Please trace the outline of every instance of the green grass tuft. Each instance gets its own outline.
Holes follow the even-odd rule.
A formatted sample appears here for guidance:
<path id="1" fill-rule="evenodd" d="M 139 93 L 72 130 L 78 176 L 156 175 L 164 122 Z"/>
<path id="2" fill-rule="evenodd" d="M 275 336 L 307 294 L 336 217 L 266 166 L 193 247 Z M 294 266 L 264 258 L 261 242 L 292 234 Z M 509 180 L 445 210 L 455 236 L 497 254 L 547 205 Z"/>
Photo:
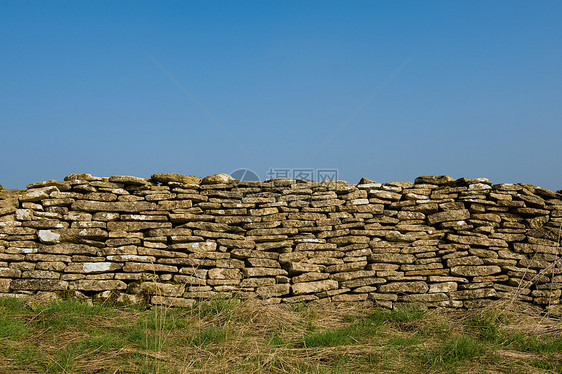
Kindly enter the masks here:
<path id="1" fill-rule="evenodd" d="M 217 344 L 223 342 L 227 340 L 229 334 L 228 330 L 221 326 L 209 325 L 194 335 L 192 339 L 190 340 L 190 344 L 197 347 L 203 347 L 212 344 Z"/>
<path id="2" fill-rule="evenodd" d="M 424 367 L 449 367 L 451 368 L 464 361 L 469 360 L 473 360 L 481 356 L 485 353 L 487 346 L 481 342 L 469 336 L 450 338 L 449 340 L 444 342 L 434 349 L 429 351 L 421 352 L 419 356 L 421 362 Z"/>

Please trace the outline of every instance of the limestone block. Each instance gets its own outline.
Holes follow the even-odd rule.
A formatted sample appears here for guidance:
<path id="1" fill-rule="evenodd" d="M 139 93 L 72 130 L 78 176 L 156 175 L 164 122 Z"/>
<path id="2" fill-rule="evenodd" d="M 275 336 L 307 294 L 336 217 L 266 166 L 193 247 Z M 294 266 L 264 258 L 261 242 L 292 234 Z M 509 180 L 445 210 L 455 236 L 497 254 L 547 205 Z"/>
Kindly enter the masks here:
<path id="1" fill-rule="evenodd" d="M 455 266 L 451 268 L 451 274 L 459 276 L 473 276 L 471 277 L 480 276 L 484 276 L 489 275 L 496 274 L 501 272 L 501 268 L 499 266 L 489 265 L 482 265 L 480 266 Z"/>
<path id="2" fill-rule="evenodd" d="M 419 281 L 415 281 L 413 282 L 393 282 L 385 284 L 379 286 L 379 292 L 388 293 L 424 293 L 429 290 L 429 286 L 425 282 Z"/>
<path id="3" fill-rule="evenodd" d="M 241 272 L 239 269 L 217 268 L 212 268 L 214 269 L 209 269 L 208 274 L 208 278 L 211 279 L 242 279 L 243 277 Z"/>
<path id="4" fill-rule="evenodd" d="M 291 275 L 303 273 L 314 272 L 322 272 L 325 268 L 325 266 L 321 265 L 303 262 L 292 262 L 292 261 L 287 263 L 286 268 Z"/>
<path id="5" fill-rule="evenodd" d="M 4 293 L 9 292 L 10 289 L 11 279 L 0 278 L 0 293 Z"/>
<path id="6" fill-rule="evenodd" d="M 188 308 L 192 307 L 196 303 L 196 299 L 190 299 L 178 297 L 169 297 L 156 295 L 151 297 L 150 302 L 153 305 L 161 305 L 171 307 Z"/>
<path id="7" fill-rule="evenodd" d="M 161 183 L 168 184 L 166 183 L 174 182 L 186 184 L 200 184 L 202 179 L 199 177 L 188 175 L 183 175 L 175 173 L 156 173 L 151 176 L 151 179 L 156 182 Z"/>
<path id="8" fill-rule="evenodd" d="M 385 279 L 381 277 L 380 278 L 374 277 L 365 277 L 363 278 L 358 278 L 346 281 L 341 282 L 342 287 L 351 288 L 361 287 L 365 286 L 369 286 L 386 283 L 386 279 Z"/>
<path id="9" fill-rule="evenodd" d="M 173 227 L 171 222 L 145 221 L 131 221 L 119 222 L 113 221 L 107 223 L 107 229 L 111 231 L 137 232 L 141 230 L 153 229 L 157 229 L 159 228 L 164 229 Z"/>
<path id="10" fill-rule="evenodd" d="M 56 192 L 60 192 L 58 188 L 54 186 L 46 186 L 48 187 L 37 188 L 33 188 L 26 191 L 19 197 L 20 201 L 25 202 L 37 202 L 49 198 L 51 193 Z"/>
<path id="11" fill-rule="evenodd" d="M 82 273 L 86 274 L 91 273 L 97 273 L 112 272 L 121 268 L 123 264 L 112 262 L 87 262 L 79 263 L 70 263 L 64 270 L 64 272 L 69 273 Z"/>
<path id="12" fill-rule="evenodd" d="M 453 242 L 457 243 L 477 246 L 492 247 L 508 247 L 508 244 L 504 240 L 498 239 L 492 239 L 485 237 L 466 235 L 447 234 L 447 239 Z"/>
<path id="13" fill-rule="evenodd" d="M 415 262 L 416 258 L 415 256 L 410 254 L 390 253 L 374 253 L 369 256 L 369 262 L 380 263 L 405 264 L 411 264 Z"/>
<path id="14" fill-rule="evenodd" d="M 372 277 L 374 277 L 377 273 L 376 271 L 372 270 L 359 270 L 361 271 L 348 272 L 336 273 L 331 275 L 330 278 L 341 282 L 359 278 Z"/>
<path id="15" fill-rule="evenodd" d="M 458 290 L 458 284 L 455 282 L 443 282 L 441 283 L 433 283 L 429 284 L 429 293 L 447 293 Z"/>
<path id="16" fill-rule="evenodd" d="M 260 298 L 264 299 L 268 299 L 274 297 L 279 297 L 290 293 L 291 287 L 289 284 L 274 284 L 276 285 L 261 286 L 256 289 L 256 293 Z"/>
<path id="17" fill-rule="evenodd" d="M 379 190 L 370 190 L 369 193 L 369 197 L 374 197 L 378 199 L 388 200 L 393 201 L 397 201 L 401 199 L 402 195 L 399 193 L 389 191 Z"/>
<path id="18" fill-rule="evenodd" d="M 19 278 L 21 275 L 21 270 L 18 269 L 14 267 L 3 267 L 5 268 L 0 268 L 0 277 L 5 278 Z"/>
<path id="19" fill-rule="evenodd" d="M 63 229 L 58 231 L 58 234 L 60 234 L 60 241 L 69 242 L 80 242 L 81 239 L 102 240 L 106 239 L 109 235 L 107 231 L 103 229 L 97 228 L 92 228 L 74 229 Z"/>
<path id="20" fill-rule="evenodd" d="M 109 182 L 116 183 L 120 183 L 133 185 L 137 185 L 141 186 L 146 185 L 150 183 L 148 179 L 131 176 L 113 176 L 109 177 Z"/>
<path id="21" fill-rule="evenodd" d="M 127 288 L 126 283 L 120 280 L 77 280 L 79 281 L 69 282 L 68 285 L 68 289 L 72 290 L 87 291 L 95 291 L 118 290 L 123 290 Z"/>
<path id="22" fill-rule="evenodd" d="M 275 285 L 276 283 L 276 279 L 271 277 L 261 277 L 259 278 L 248 278 L 242 279 L 241 283 L 240 284 L 241 287 L 258 287 Z"/>
<path id="23" fill-rule="evenodd" d="M 433 214 L 428 216 L 428 221 L 431 225 L 442 222 L 455 221 L 460 221 L 465 220 L 470 218 L 470 212 L 464 208 L 460 210 L 449 210 Z"/>
<path id="24" fill-rule="evenodd" d="M 354 271 L 360 270 L 364 270 L 367 265 L 367 261 L 358 261 L 356 262 L 352 262 L 340 264 L 332 265 L 326 267 L 325 271 L 329 273 L 349 272 Z"/>
<path id="25" fill-rule="evenodd" d="M 369 296 L 368 293 L 362 293 L 358 294 L 341 294 L 333 296 L 332 297 L 332 301 L 337 302 L 354 302 L 363 301 L 367 300 L 368 296 Z"/>
<path id="26" fill-rule="evenodd" d="M 15 212 L 16 220 L 20 221 L 24 221 L 31 220 L 33 216 L 33 210 L 29 209 L 16 209 Z M 0 210 L 2 209 L 1 206 L 1 201 L 0 204 Z"/>
<path id="27" fill-rule="evenodd" d="M 52 230 L 39 230 L 37 233 L 38 238 L 40 242 L 45 243 L 52 244 L 59 243 L 61 235 L 59 233 L 51 231 Z"/>
<path id="28" fill-rule="evenodd" d="M 188 251 L 192 252 L 203 251 L 215 251 L 217 247 L 217 243 L 209 241 L 205 241 L 207 242 L 198 242 L 184 243 L 183 248 Z"/>
<path id="29" fill-rule="evenodd" d="M 472 299 L 489 298 L 493 298 L 497 297 L 497 293 L 495 289 L 491 288 L 480 288 L 478 289 L 469 290 L 455 291 L 449 293 L 451 299 L 461 300 Z"/>
<path id="30" fill-rule="evenodd" d="M 421 176 L 416 178 L 414 182 L 414 184 L 421 184 L 440 185 L 445 185 L 449 184 L 454 181 L 454 179 L 448 176 L 443 175 L 441 176 Z"/>
<path id="31" fill-rule="evenodd" d="M 235 180 L 234 178 L 227 174 L 216 174 L 214 175 L 208 176 L 202 179 L 201 184 L 203 185 L 222 184 L 226 184 L 230 183 Z"/>
<path id="32" fill-rule="evenodd" d="M 154 203 L 141 201 L 133 202 L 125 202 L 121 201 L 113 202 L 104 202 L 84 200 L 78 200 L 72 204 L 71 209 L 76 211 L 97 212 L 114 212 L 135 213 L 139 213 L 143 211 L 150 211 L 157 210 L 157 205 Z"/>
<path id="33" fill-rule="evenodd" d="M 14 291 L 60 291 L 68 289 L 69 284 L 65 281 L 53 279 L 13 279 L 10 285 L 10 289 Z"/>
<path id="34" fill-rule="evenodd" d="M 59 279 L 61 275 L 60 273 L 56 271 L 40 270 L 30 270 L 28 271 L 24 271 L 22 274 L 22 278 L 30 278 L 49 279 Z"/>
<path id="35" fill-rule="evenodd" d="M 260 258 L 249 258 L 246 260 L 251 267 L 266 267 L 279 268 L 281 267 L 279 263 L 279 261 L 270 259 Z"/>
<path id="36" fill-rule="evenodd" d="M 322 280 L 322 281 L 299 283 L 291 285 L 293 295 L 300 295 L 304 294 L 315 293 L 336 289 L 338 288 L 338 282 L 334 280 Z"/>
<path id="37" fill-rule="evenodd" d="M 431 303 L 435 302 L 448 301 L 449 299 L 448 295 L 444 293 L 429 293 L 425 294 L 410 294 L 404 295 L 400 298 L 405 302 L 426 303 Z"/>
<path id="38" fill-rule="evenodd" d="M 292 277 L 292 282 L 296 284 L 297 283 L 310 282 L 327 279 L 331 276 L 330 275 L 326 273 L 314 272 L 309 272 L 311 273 L 307 273 L 301 274 L 297 276 Z"/>
<path id="39" fill-rule="evenodd" d="M 166 265 L 160 264 L 144 263 L 126 262 L 123 268 L 123 272 L 160 272 L 177 273 L 179 269 L 175 266 Z"/>
<path id="40" fill-rule="evenodd" d="M 283 269 L 271 268 L 263 268 L 258 267 L 254 268 L 248 268 L 242 269 L 243 272 L 245 277 L 249 278 L 250 277 L 264 277 L 282 275 L 288 275 L 287 271 Z"/>
<path id="41" fill-rule="evenodd" d="M 447 267 L 451 268 L 455 266 L 464 265 L 483 265 L 483 260 L 476 256 L 463 256 L 465 257 L 460 257 L 447 259 Z"/>
<path id="42" fill-rule="evenodd" d="M 140 292 L 145 294 L 152 295 L 165 296 L 178 297 L 182 296 L 185 290 L 185 286 L 182 284 L 171 284 L 156 282 L 142 282 L 139 288 Z"/>

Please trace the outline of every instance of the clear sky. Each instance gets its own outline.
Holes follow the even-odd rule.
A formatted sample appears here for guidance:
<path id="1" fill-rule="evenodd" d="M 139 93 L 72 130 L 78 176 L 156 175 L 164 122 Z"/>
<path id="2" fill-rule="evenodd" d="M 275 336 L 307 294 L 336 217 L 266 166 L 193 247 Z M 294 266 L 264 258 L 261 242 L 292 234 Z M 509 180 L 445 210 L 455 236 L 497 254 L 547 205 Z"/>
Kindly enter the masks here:
<path id="1" fill-rule="evenodd" d="M 1 1 L 0 8 L 0 182 L 5 188 L 24 188 L 26 184 L 86 172 L 97 176 L 128 175 L 147 177 L 156 172 L 173 172 L 202 176 L 248 168 L 265 180 L 269 169 L 338 169 L 338 178 L 355 183 L 363 176 L 379 182 L 412 181 L 419 175 L 449 175 L 455 178 L 487 177 L 495 183 L 526 182 L 558 191 L 562 187 L 562 1 L 102 1 Z"/>

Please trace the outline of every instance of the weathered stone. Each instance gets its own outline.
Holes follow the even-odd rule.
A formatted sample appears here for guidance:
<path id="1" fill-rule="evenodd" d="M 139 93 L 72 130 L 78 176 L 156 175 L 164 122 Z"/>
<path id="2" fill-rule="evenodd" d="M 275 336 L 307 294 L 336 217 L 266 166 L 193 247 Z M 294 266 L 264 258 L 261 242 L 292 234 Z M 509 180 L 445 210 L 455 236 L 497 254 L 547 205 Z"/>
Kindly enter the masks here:
<path id="1" fill-rule="evenodd" d="M 452 299 L 463 300 L 471 299 L 488 298 L 493 298 L 497 296 L 496 290 L 488 288 L 481 288 L 479 289 L 470 290 L 454 291 L 449 294 Z"/>
<path id="2" fill-rule="evenodd" d="M 448 234 L 447 237 L 450 241 L 457 243 L 477 246 L 492 247 L 508 247 L 508 244 L 504 240 L 498 239 L 490 239 L 486 237 L 474 236 L 457 235 L 453 234 Z"/>
<path id="3" fill-rule="evenodd" d="M 52 279 L 13 279 L 10 285 L 10 289 L 14 291 L 62 291 L 68 289 L 69 284 L 65 281 Z"/>
<path id="4" fill-rule="evenodd" d="M 428 216 L 428 221 L 431 225 L 442 222 L 455 221 L 462 221 L 470 218 L 470 212 L 466 209 L 462 209 L 460 210 L 449 210 L 433 214 Z"/>
<path id="5" fill-rule="evenodd" d="M 175 266 L 147 263 L 142 263 L 126 262 L 123 268 L 123 272 L 162 272 L 177 273 L 179 269 Z"/>
<path id="6" fill-rule="evenodd" d="M 414 282 L 392 282 L 379 286 L 379 292 L 388 293 L 425 293 L 430 289 L 426 282 L 416 281 Z"/>
<path id="7" fill-rule="evenodd" d="M 147 221 L 137 221 L 117 222 L 107 222 L 107 229 L 111 231 L 129 231 L 136 232 L 142 230 L 162 228 L 171 228 L 172 224 L 169 222 Z"/>
<path id="8" fill-rule="evenodd" d="M 80 239 L 105 240 L 108 236 L 108 232 L 102 229 L 96 228 L 87 228 L 83 229 L 65 229 L 59 231 L 60 237 L 60 241 L 73 242 Z"/>
<path id="9" fill-rule="evenodd" d="M 186 184 L 200 184 L 202 179 L 198 177 L 187 175 L 183 175 L 175 173 L 156 173 L 151 176 L 151 179 L 156 182 L 166 184 L 172 182 L 176 182 Z"/>
<path id="10" fill-rule="evenodd" d="M 301 262 L 289 262 L 287 265 L 286 269 L 288 270 L 289 274 L 296 274 L 312 272 L 320 272 L 324 270 L 325 266 L 309 263 Z"/>
<path id="11" fill-rule="evenodd" d="M 264 267 L 281 268 L 280 264 L 278 260 L 269 259 L 265 258 L 249 258 L 248 257 L 247 262 L 251 267 Z M 243 267 L 243 263 L 242 266 L 240 267 Z"/>
<path id="12" fill-rule="evenodd" d="M 357 261 L 355 262 L 350 262 L 341 264 L 331 265 L 327 267 L 326 267 L 325 271 L 329 273 L 349 272 L 354 271 L 360 270 L 364 270 L 368 262 L 364 261 Z"/>
<path id="13" fill-rule="evenodd" d="M 208 176 L 204 178 L 201 182 L 202 185 L 219 184 L 227 184 L 235 180 L 234 178 L 227 174 L 216 174 L 214 175 Z"/>
<path id="14" fill-rule="evenodd" d="M 17 211 L 18 209 L 18 199 L 14 198 L 10 198 L 12 199 L 0 200 L 0 216 L 11 214 Z"/>
<path id="15" fill-rule="evenodd" d="M 462 265 L 482 265 L 483 263 L 482 259 L 478 257 L 474 256 L 467 256 L 463 257 L 460 257 L 447 259 L 447 267 L 451 268 L 455 266 Z"/>
<path id="16" fill-rule="evenodd" d="M 341 286 L 348 288 L 353 288 L 380 284 L 387 283 L 385 279 L 381 277 L 380 278 L 374 277 L 365 277 L 361 278 L 358 278 L 341 282 Z"/>
<path id="17" fill-rule="evenodd" d="M 376 271 L 372 270 L 359 270 L 361 271 L 349 272 L 345 272 L 332 274 L 330 277 L 335 280 L 340 281 L 346 281 L 358 278 L 372 277 L 376 275 L 377 273 Z"/>
<path id="18" fill-rule="evenodd" d="M 139 201 L 137 202 L 123 202 L 119 201 L 115 202 L 104 202 L 83 200 L 79 200 L 72 204 L 71 209 L 76 211 L 97 212 L 114 212 L 137 213 L 145 211 L 157 210 L 157 206 L 155 203 Z"/>
<path id="19" fill-rule="evenodd" d="M 334 280 L 322 280 L 322 281 L 299 283 L 291 285 L 293 295 L 300 295 L 304 294 L 315 293 L 336 289 L 338 288 L 338 282 Z"/>
<path id="20" fill-rule="evenodd" d="M 421 176 L 416 178 L 414 183 L 417 184 L 426 184 L 441 185 L 445 185 L 449 184 L 454 181 L 454 179 L 448 176 L 443 175 L 441 176 Z"/>
<path id="21" fill-rule="evenodd" d="M 149 184 L 149 180 L 148 179 L 131 176 L 112 176 L 110 177 L 109 178 L 109 182 L 115 183 L 119 183 L 135 185 L 145 185 Z"/>
<path id="22" fill-rule="evenodd" d="M 73 282 L 69 282 L 68 289 L 72 290 L 89 291 L 95 291 L 118 290 L 123 290 L 127 288 L 127 286 L 125 282 L 118 280 L 80 280 Z"/>
<path id="23" fill-rule="evenodd" d="M 241 271 L 238 269 L 219 268 L 215 268 L 208 271 L 208 275 L 209 279 L 236 279 L 238 280 L 243 278 Z"/>
<path id="24" fill-rule="evenodd" d="M 149 295 L 153 295 L 173 297 L 177 297 L 182 296 L 185 290 L 185 286 L 181 284 L 170 284 L 154 282 L 142 282 L 139 288 L 141 293 Z"/>
<path id="25" fill-rule="evenodd" d="M 72 263 L 65 267 L 64 271 L 70 273 L 96 273 L 111 272 L 121 268 L 123 264 L 112 262 L 86 262 L 82 263 Z"/>
<path id="26" fill-rule="evenodd" d="M 327 279 L 331 276 L 329 274 L 325 273 L 313 272 L 309 272 L 311 273 L 306 273 L 296 276 L 293 277 L 292 280 L 293 283 L 312 282 L 314 281 Z"/>
<path id="27" fill-rule="evenodd" d="M 440 283 L 433 283 L 429 285 L 429 293 L 448 293 L 457 290 L 458 286 L 459 285 L 455 282 L 444 282 Z"/>
<path id="28" fill-rule="evenodd" d="M 386 240 L 390 242 L 413 242 L 417 240 L 426 238 L 427 234 L 423 232 L 411 232 L 404 234 L 398 231 L 393 230 L 393 231 L 388 232 L 385 236 Z"/>
<path id="29" fill-rule="evenodd" d="M 52 231 L 50 230 L 39 230 L 37 233 L 38 239 L 43 243 L 53 244 L 61 242 L 60 241 L 60 234 Z"/>
<path id="30" fill-rule="evenodd" d="M 370 190 L 368 195 L 376 198 L 379 199 L 394 201 L 397 201 L 401 199 L 402 195 L 401 194 L 389 191 L 379 190 Z"/>
<path id="31" fill-rule="evenodd" d="M 374 253 L 369 256 L 369 261 L 376 263 L 382 263 L 405 264 L 409 264 L 413 263 L 417 258 L 413 255 L 409 254 L 391 253 Z"/>
<path id="32" fill-rule="evenodd" d="M 217 247 L 217 243 L 209 241 L 205 242 L 201 242 L 183 243 L 182 246 L 185 250 L 192 252 L 205 251 L 215 251 Z"/>
<path id="33" fill-rule="evenodd" d="M 515 252 L 532 254 L 530 253 L 544 253 L 557 255 L 561 253 L 560 247 L 556 246 L 543 245 L 539 244 L 518 243 L 514 243 L 513 246 Z"/>
<path id="34" fill-rule="evenodd" d="M 181 297 L 169 297 L 163 296 L 155 295 L 151 297 L 150 302 L 153 305 L 163 305 L 169 307 L 190 308 L 196 303 L 196 299 L 189 299 Z"/>
<path id="35" fill-rule="evenodd" d="M 54 186 L 47 186 L 49 187 L 37 188 L 31 189 L 25 192 L 19 197 L 20 201 L 24 202 L 37 202 L 49 198 L 51 193 L 55 192 L 59 192 L 59 189 Z"/>
<path id="36" fill-rule="evenodd" d="M 274 285 L 264 286 L 256 288 L 256 293 L 260 298 L 264 299 L 268 299 L 274 297 L 279 297 L 290 293 L 291 287 L 289 284 L 278 284 Z"/>
<path id="37" fill-rule="evenodd" d="M 270 268 L 246 268 L 241 270 L 243 271 L 245 277 L 256 277 L 271 276 L 284 275 L 288 275 L 287 271 L 283 270 L 284 269 Z"/>
<path id="38" fill-rule="evenodd" d="M 4 293 L 9 291 L 10 287 L 11 279 L 0 278 L 0 293 Z"/>
<path id="39" fill-rule="evenodd" d="M 488 266 L 482 265 L 480 266 L 455 266 L 451 268 L 451 274 L 461 276 L 473 276 L 471 277 L 480 276 L 484 276 L 489 275 L 496 274 L 501 272 L 501 268 L 498 266 L 494 266 L 490 265 Z"/>
<path id="40" fill-rule="evenodd" d="M 427 294 L 408 294 L 402 296 L 402 300 L 406 302 L 425 303 L 433 303 L 437 302 L 446 301 L 450 299 L 445 293 L 429 293 Z"/>

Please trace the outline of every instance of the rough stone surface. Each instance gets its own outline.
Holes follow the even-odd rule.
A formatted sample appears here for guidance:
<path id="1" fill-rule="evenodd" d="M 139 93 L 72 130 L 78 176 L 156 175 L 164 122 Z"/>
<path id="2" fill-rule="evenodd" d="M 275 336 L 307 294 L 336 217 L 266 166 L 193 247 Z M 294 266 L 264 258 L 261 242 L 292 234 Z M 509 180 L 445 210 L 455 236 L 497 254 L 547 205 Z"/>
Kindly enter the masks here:
<path id="1" fill-rule="evenodd" d="M 186 184 L 200 184 L 202 179 L 202 178 L 194 176 L 188 175 L 183 175 L 175 173 L 158 173 L 152 175 L 151 178 L 154 181 L 160 183 L 167 184 L 171 182 L 174 182 Z"/>
<path id="2" fill-rule="evenodd" d="M 214 175 L 208 176 L 204 178 L 201 182 L 201 184 L 224 184 L 232 182 L 234 178 L 227 174 L 216 174 Z"/>
<path id="3" fill-rule="evenodd" d="M 426 176 L 417 178 L 414 183 L 379 183 L 363 178 L 358 185 L 285 179 L 274 179 L 263 182 L 236 181 L 224 173 L 203 178 L 172 173 L 159 173 L 149 179 L 130 176 L 94 177 L 88 174 L 72 174 L 61 182 L 52 180 L 30 184 L 25 191 L 0 190 L 0 293 L 48 298 L 63 292 L 99 301 L 111 300 L 122 304 L 139 303 L 183 307 L 192 305 L 196 299 L 239 295 L 287 303 L 313 300 L 343 302 L 370 300 L 379 306 L 390 307 L 402 302 L 420 303 L 424 305 L 473 308 L 518 292 L 524 301 L 545 307 L 560 305 L 562 294 L 562 279 L 559 262 L 562 250 L 557 241 L 562 220 L 562 194 L 525 184 L 494 185 L 486 179 L 453 179 L 446 176 Z"/>

